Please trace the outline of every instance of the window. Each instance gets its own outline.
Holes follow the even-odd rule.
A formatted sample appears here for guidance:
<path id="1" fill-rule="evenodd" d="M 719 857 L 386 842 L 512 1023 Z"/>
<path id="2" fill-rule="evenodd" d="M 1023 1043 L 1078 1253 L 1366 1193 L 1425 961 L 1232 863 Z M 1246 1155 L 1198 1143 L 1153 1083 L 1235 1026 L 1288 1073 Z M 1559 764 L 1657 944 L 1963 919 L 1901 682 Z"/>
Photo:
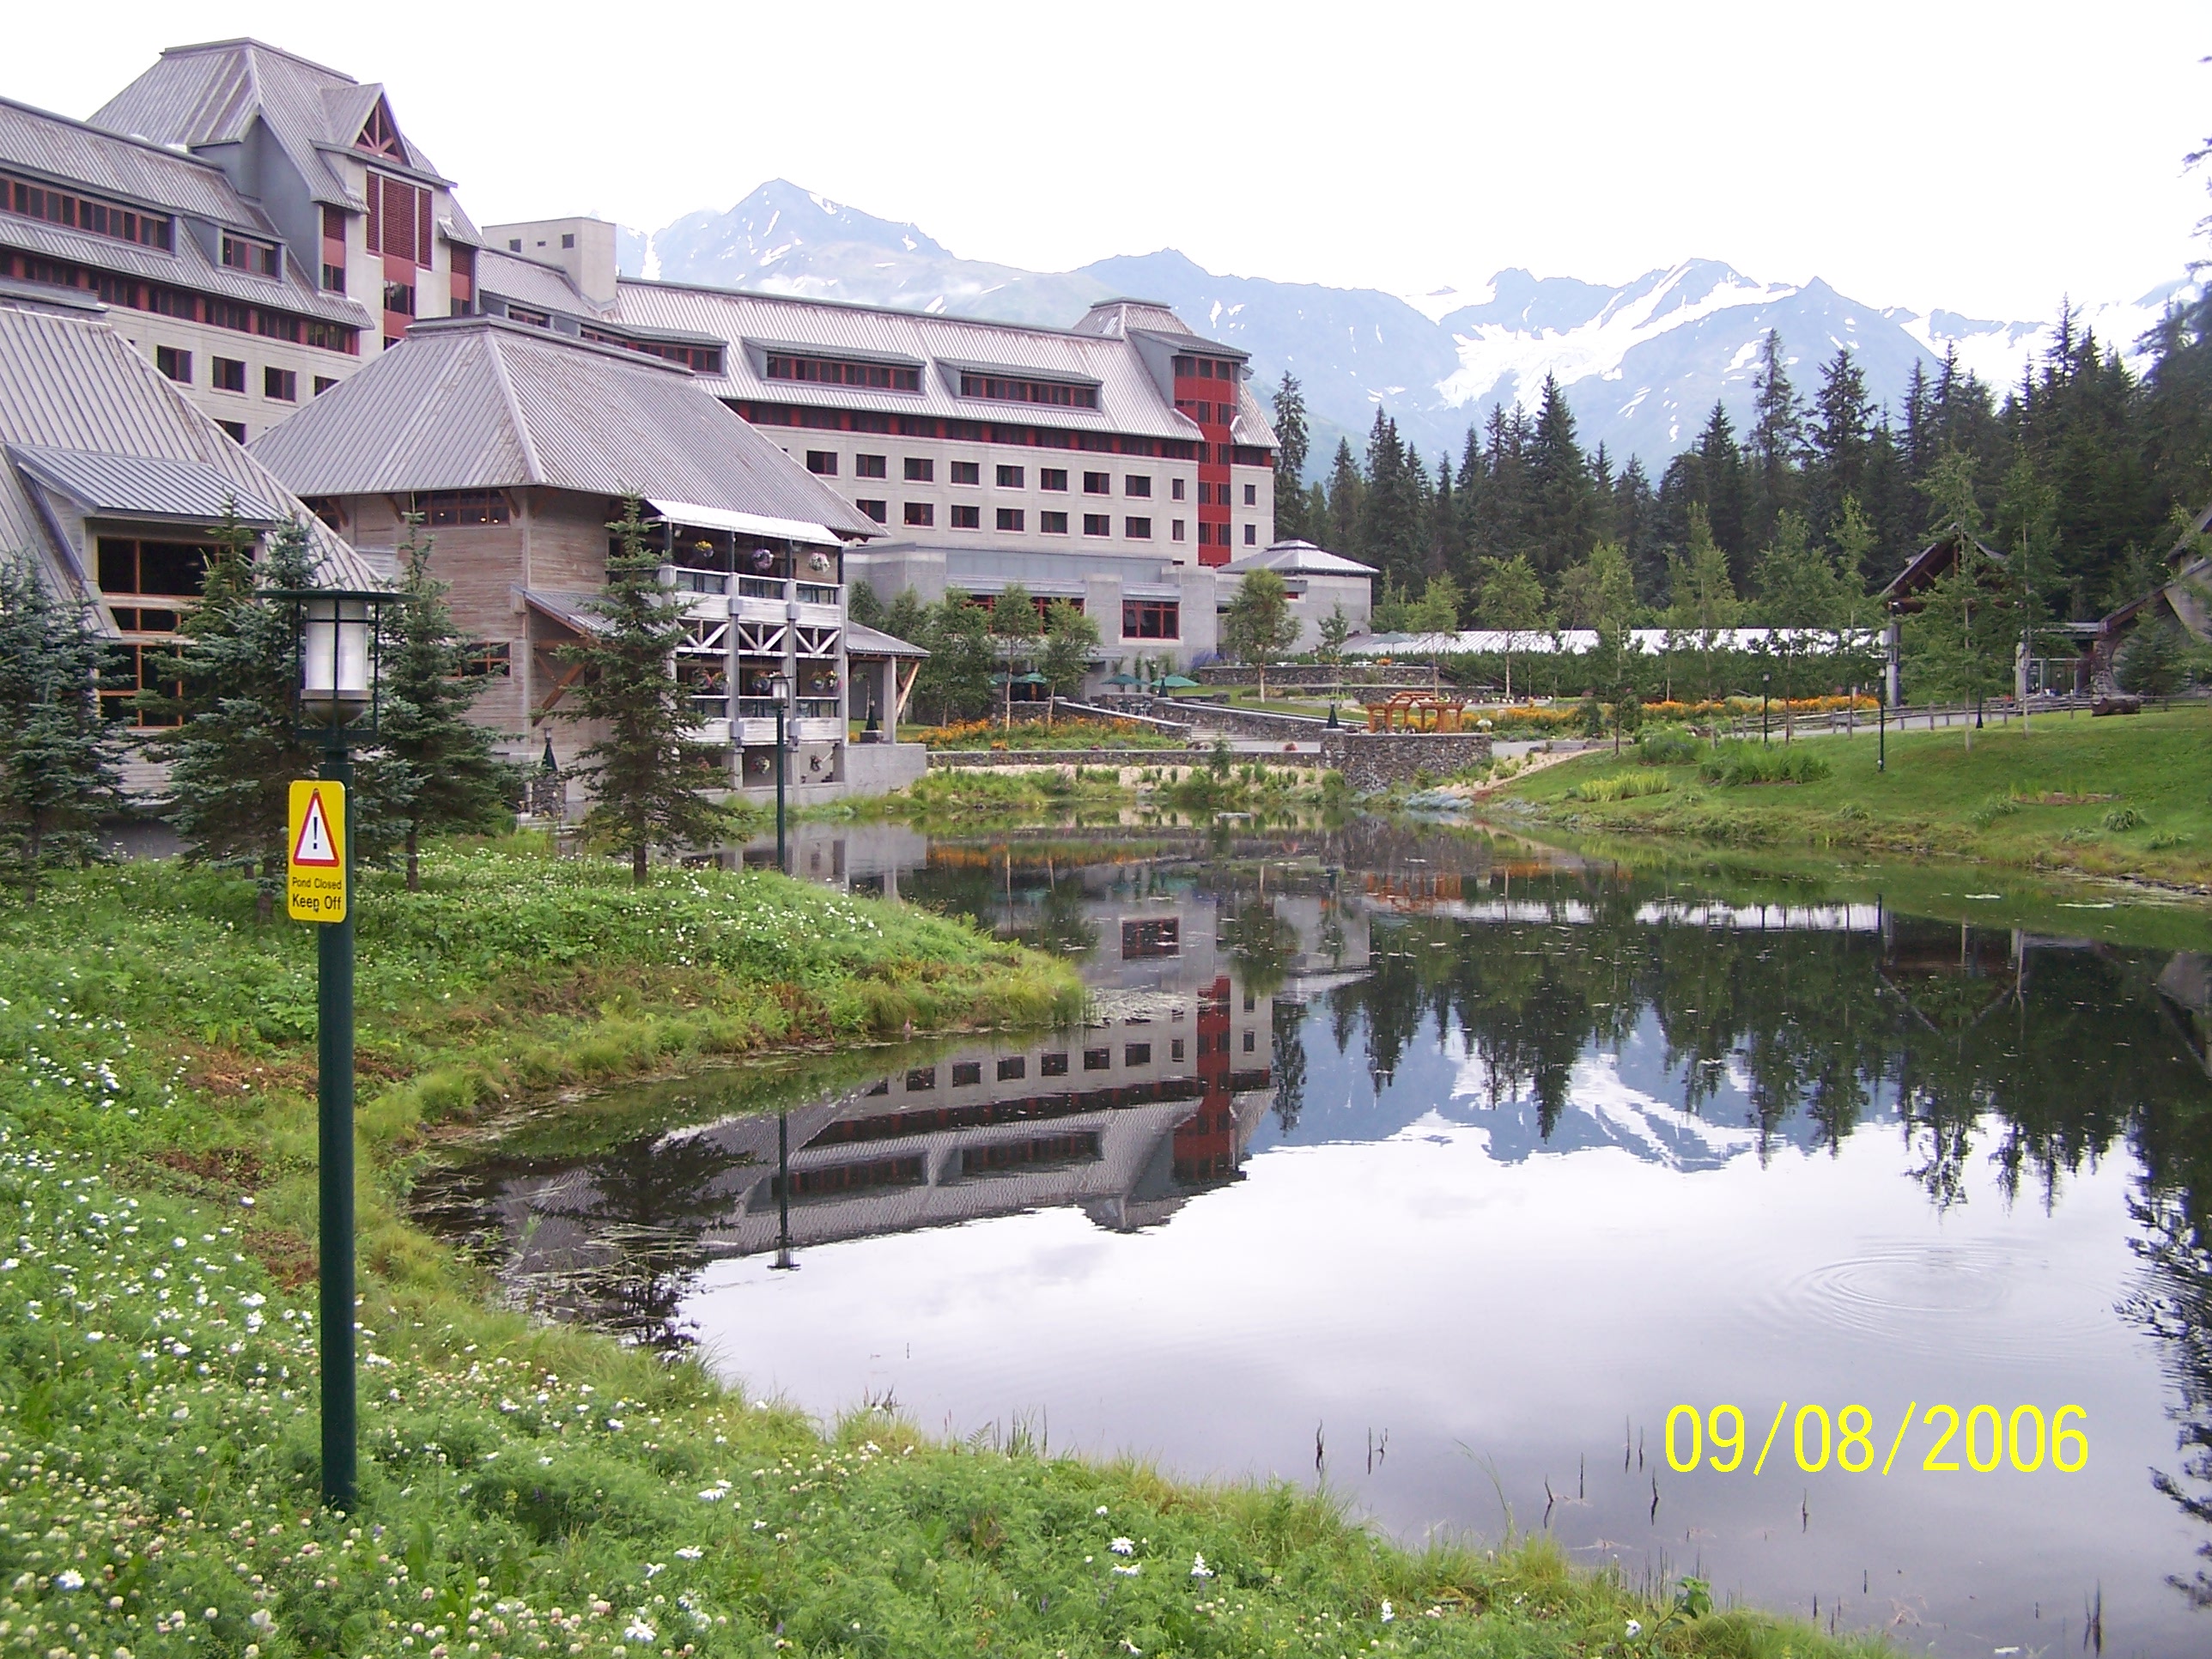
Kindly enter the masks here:
<path id="1" fill-rule="evenodd" d="M 422 267 L 430 264 L 432 193 L 428 188 L 371 173 L 367 179 L 368 221 L 367 251 L 404 259 Z"/>
<path id="2" fill-rule="evenodd" d="M 1021 489 L 1024 487 L 1025 470 L 1023 466 L 1000 465 L 995 467 L 995 486 L 1003 489 Z"/>
<path id="3" fill-rule="evenodd" d="M 1039 530 L 1042 534 L 1065 535 L 1068 533 L 1069 516 L 1066 512 L 1046 510 L 1039 514 Z"/>
<path id="4" fill-rule="evenodd" d="M 936 1068 L 933 1066 L 909 1069 L 906 1075 L 904 1087 L 908 1091 L 933 1091 L 936 1086 Z"/>
<path id="5" fill-rule="evenodd" d="M 188 385 L 192 382 L 193 359 L 191 351 L 172 347 L 161 346 L 155 349 L 156 367 L 164 376 L 174 381 Z"/>
<path id="6" fill-rule="evenodd" d="M 1065 468 L 1039 468 L 1039 488 L 1044 491 L 1064 492 L 1068 489 L 1068 473 Z"/>
<path id="7" fill-rule="evenodd" d="M 318 397 L 336 386 L 338 382 L 335 378 L 322 376 L 315 376 L 313 384 L 313 394 Z"/>
<path id="8" fill-rule="evenodd" d="M 996 510 L 996 529 L 1004 532 L 1023 532 L 1025 527 L 1024 509 L 1001 507 Z"/>
<path id="9" fill-rule="evenodd" d="M 1084 493 L 1091 495 L 1111 495 L 1111 479 L 1110 473 L 1087 471 L 1084 475 Z"/>
<path id="10" fill-rule="evenodd" d="M 1110 1048 L 1085 1048 L 1083 1052 L 1083 1068 L 1085 1072 L 1109 1070 L 1112 1063 Z"/>
<path id="11" fill-rule="evenodd" d="M 432 527 L 506 525 L 511 521 L 507 497 L 496 489 L 433 493 L 415 496 L 414 507 Z"/>
<path id="12" fill-rule="evenodd" d="M 246 365 L 243 361 L 217 356 L 212 359 L 212 385 L 217 389 L 242 393 L 246 391 Z"/>
<path id="13" fill-rule="evenodd" d="M 1133 599 L 1123 601 L 1121 635 L 1134 639 L 1179 639 L 1179 600 Z"/>
<path id="14" fill-rule="evenodd" d="M 413 285 L 386 281 L 383 286 L 383 308 L 386 313 L 410 316 L 416 315 L 416 290 Z"/>
<path id="15" fill-rule="evenodd" d="M 955 1087 L 980 1084 L 981 1078 L 981 1061 L 962 1061 L 954 1063 L 951 1069 L 951 1083 Z"/>
<path id="16" fill-rule="evenodd" d="M 950 482 L 955 485 L 980 485 L 980 463 L 954 460 L 950 465 Z"/>
<path id="17" fill-rule="evenodd" d="M 1130 497 L 1148 498 L 1152 495 L 1152 480 L 1149 476 L 1129 475 L 1125 477 L 1125 494 Z"/>
<path id="18" fill-rule="evenodd" d="M 1170 1060 L 1176 1061 L 1181 1061 L 1186 1059 L 1186 1041 L 1179 1037 L 1171 1040 L 1170 1047 Z"/>
<path id="19" fill-rule="evenodd" d="M 507 678 L 512 677 L 511 647 L 507 641 L 478 641 L 467 645 L 462 659 L 458 675 L 465 678 Z"/>
<path id="20" fill-rule="evenodd" d="M 1087 514 L 1083 516 L 1083 533 L 1088 537 L 1108 537 L 1111 535 L 1110 515 Z"/>
<path id="21" fill-rule="evenodd" d="M 1170 499 L 1180 501 L 1185 499 L 1186 480 L 1179 477 L 1170 480 Z"/>
<path id="22" fill-rule="evenodd" d="M 565 250 L 573 250 L 575 245 L 574 233 L 563 233 L 561 239 L 562 247 Z"/>
<path id="23" fill-rule="evenodd" d="M 179 715 L 140 708 L 133 701 L 143 692 L 153 692 L 181 700 L 185 691 L 181 680 L 161 678 L 162 671 L 171 664 L 173 647 L 167 645 L 127 642 L 109 647 L 100 678 L 99 696 L 101 711 L 106 719 L 141 727 L 176 726 L 182 722 Z"/>
<path id="24" fill-rule="evenodd" d="M 507 246 L 510 252 L 520 252 L 522 247 L 522 240 L 519 238 L 510 238 Z"/>
<path id="25" fill-rule="evenodd" d="M 903 523 L 909 526 L 928 527 L 934 525 L 933 505 L 930 503 L 908 501 L 903 505 Z"/>
<path id="26" fill-rule="evenodd" d="M 1170 540 L 1180 543 L 1185 539 L 1185 526 L 1186 521 L 1181 519 L 1175 519 L 1170 521 Z"/>
<path id="27" fill-rule="evenodd" d="M 835 477 L 838 474 L 838 454 L 835 452 L 811 450 L 806 452 L 805 464 L 809 471 L 818 476 Z"/>
<path id="28" fill-rule="evenodd" d="M 980 508 L 975 506 L 955 504 L 950 509 L 950 526 L 957 529 L 980 529 Z"/>
<path id="29" fill-rule="evenodd" d="M 346 270 L 343 264 L 324 262 L 321 267 L 321 287 L 326 291 L 343 293 L 346 290 Z"/>
<path id="30" fill-rule="evenodd" d="M 1249 483 L 1243 485 L 1243 504 L 1249 507 L 1257 505 L 1256 484 Z"/>
<path id="31" fill-rule="evenodd" d="M 903 459 L 903 478 L 908 482 L 931 482 L 933 478 L 933 461 L 928 459 L 908 457 Z"/>
<path id="32" fill-rule="evenodd" d="M 167 215 L 151 215 L 113 206 L 76 195 L 10 179 L 0 178 L 0 210 L 71 227 L 102 237 L 173 251 L 173 222 Z"/>
<path id="33" fill-rule="evenodd" d="M 1026 1073 L 1026 1061 L 1024 1056 L 1000 1057 L 996 1063 L 996 1079 L 1001 1081 L 1013 1080 L 1024 1079 Z"/>
<path id="34" fill-rule="evenodd" d="M 222 430 L 235 442 L 242 446 L 248 442 L 247 429 L 245 422 L 241 422 L 218 419 L 216 423 Z"/>
<path id="35" fill-rule="evenodd" d="M 855 501 L 855 506 L 863 514 L 879 524 L 887 523 L 887 502 L 883 500 L 862 498 Z"/>
<path id="36" fill-rule="evenodd" d="M 1098 408 L 1098 393 L 1096 385 L 1079 385 L 965 373 L 960 374 L 960 396 L 967 398 L 1094 409 Z"/>
<path id="37" fill-rule="evenodd" d="M 1133 1043 L 1125 1044 L 1123 1060 L 1124 1066 L 1133 1066 L 1147 1065 L 1151 1062 L 1151 1047 L 1150 1043 Z"/>
<path id="38" fill-rule="evenodd" d="M 190 598 L 200 593 L 210 550 L 200 544 L 102 536 L 96 540 L 97 581 L 103 593 Z"/>
<path id="39" fill-rule="evenodd" d="M 295 371 L 265 365 L 264 374 L 264 395 L 267 399 L 290 402 L 297 401 L 296 374 Z"/>
<path id="40" fill-rule="evenodd" d="M 1243 543 L 1247 546 L 1256 546 L 1256 525 L 1248 522 L 1243 527 Z"/>
<path id="41" fill-rule="evenodd" d="M 1044 1054 L 1040 1056 L 1040 1076 L 1066 1076 L 1069 1071 L 1069 1056 L 1066 1052 Z"/>
<path id="42" fill-rule="evenodd" d="M 1198 492 L 1197 500 L 1199 505 L 1208 505 L 1213 502 L 1213 488 L 1208 482 L 1201 481 L 1197 485 Z"/>
<path id="43" fill-rule="evenodd" d="M 1179 919 L 1170 917 L 1123 921 L 1121 925 L 1121 954 L 1124 959 L 1157 958 L 1180 955 Z"/>
<path id="44" fill-rule="evenodd" d="M 1152 535 L 1152 520 L 1148 518 L 1131 517 L 1124 520 L 1124 536 L 1130 539 L 1150 539 Z"/>
<path id="45" fill-rule="evenodd" d="M 887 477 L 887 458 L 880 454 L 860 453 L 854 456 L 854 477 L 882 479 Z"/>
<path id="46" fill-rule="evenodd" d="M 1255 1052 L 1255 1033 L 1248 1030 L 1243 1034 L 1242 1048 L 1243 1052 L 1249 1054 Z"/>
<path id="47" fill-rule="evenodd" d="M 221 240 L 221 263 L 227 267 L 269 276 L 277 276 L 282 275 L 282 252 L 280 248 L 224 234 Z"/>
<path id="48" fill-rule="evenodd" d="M 766 357 L 765 370 L 768 379 L 915 392 L 920 391 L 918 367 L 805 356 L 772 353 Z"/>

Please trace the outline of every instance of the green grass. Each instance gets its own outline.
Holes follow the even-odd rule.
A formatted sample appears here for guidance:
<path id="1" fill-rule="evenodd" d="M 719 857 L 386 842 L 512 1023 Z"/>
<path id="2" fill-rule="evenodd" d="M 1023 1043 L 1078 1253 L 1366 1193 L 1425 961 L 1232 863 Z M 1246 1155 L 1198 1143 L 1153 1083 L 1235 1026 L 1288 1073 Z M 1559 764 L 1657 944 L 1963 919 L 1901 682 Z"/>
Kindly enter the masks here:
<path id="1" fill-rule="evenodd" d="M 1725 746 L 1718 767 L 1709 753 L 1696 763 L 1642 766 L 1601 750 L 1532 775 L 1505 793 L 1543 815 L 1583 830 L 1651 832 L 1731 845 L 1857 849 L 1869 854 L 1966 858 L 2037 870 L 2140 879 L 2201 890 L 2212 885 L 2212 712 L 2192 708 L 2130 718 L 2038 717 L 2026 733 L 2016 726 L 1984 728 L 1968 753 L 1960 730 L 1887 735 L 1887 769 L 1877 771 L 1875 736 L 1806 738 L 1743 761 L 1758 744 Z M 1632 770 L 1666 779 L 1673 787 L 1663 796 L 1600 798 L 1583 792 Z M 1825 775 L 1753 787 L 1728 786 L 1785 764 L 1827 769 Z"/>
<path id="2" fill-rule="evenodd" d="M 936 1025 L 1048 1018 L 1070 1011 L 1066 970 L 951 922 L 757 873 L 666 872 L 637 891 L 617 866 L 440 849 L 419 896 L 373 877 L 360 896 L 363 1255 L 361 1504 L 349 1516 L 319 1510 L 311 1226 L 313 954 L 308 928 L 255 923 L 243 883 L 148 864 L 61 878 L 37 909 L 0 908 L 0 1200 L 13 1218 L 0 1262 L 0 1651 L 137 1659 L 574 1656 L 1377 1653 L 1822 1655 L 1877 1650 L 1740 1612 L 1676 1620 L 1613 1578 L 1573 1570 L 1546 1540 L 1403 1551 L 1352 1522 L 1334 1501 L 1279 1486 L 1195 1488 L 1139 1465 L 1050 1458 L 1020 1429 L 994 1443 L 935 1443 L 879 1413 L 822 1428 L 779 1403 L 587 1332 L 491 1309 L 477 1273 L 405 1222 L 403 1186 L 426 1128 L 499 1100 L 807 1037 L 854 1042 L 918 1013 Z"/>

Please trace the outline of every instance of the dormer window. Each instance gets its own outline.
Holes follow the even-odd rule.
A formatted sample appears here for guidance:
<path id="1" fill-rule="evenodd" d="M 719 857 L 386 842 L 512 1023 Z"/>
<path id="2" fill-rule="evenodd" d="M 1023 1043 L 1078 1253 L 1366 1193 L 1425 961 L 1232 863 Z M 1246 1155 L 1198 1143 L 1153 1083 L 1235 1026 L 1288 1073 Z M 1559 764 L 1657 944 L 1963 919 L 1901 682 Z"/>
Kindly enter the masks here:
<path id="1" fill-rule="evenodd" d="M 356 148 L 374 155 L 388 156 L 404 162 L 407 160 L 405 149 L 384 101 L 380 98 L 356 142 Z"/>
<path id="2" fill-rule="evenodd" d="M 275 246 L 224 233 L 222 238 L 222 263 L 227 267 L 270 277 L 280 277 L 283 273 L 283 256 L 281 249 Z"/>

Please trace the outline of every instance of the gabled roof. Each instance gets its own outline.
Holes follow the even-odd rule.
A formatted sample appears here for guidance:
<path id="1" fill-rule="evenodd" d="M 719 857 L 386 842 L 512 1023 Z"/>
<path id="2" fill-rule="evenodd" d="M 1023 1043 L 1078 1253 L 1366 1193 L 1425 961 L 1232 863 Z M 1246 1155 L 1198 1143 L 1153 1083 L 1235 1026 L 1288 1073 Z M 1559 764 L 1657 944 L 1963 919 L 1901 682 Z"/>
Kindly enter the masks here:
<path id="1" fill-rule="evenodd" d="M 1917 553 L 1897 575 L 1875 597 L 1892 605 L 1910 602 L 1946 573 L 1955 561 L 1960 538 L 1955 529 L 1937 538 Z M 2006 562 L 2003 554 L 1977 540 L 1974 546 L 1984 556 L 2002 568 Z"/>
<path id="2" fill-rule="evenodd" d="M 606 496 L 635 493 L 732 512 L 819 525 L 848 539 L 875 535 L 878 528 L 703 389 L 686 371 L 652 358 L 494 318 L 471 317 L 416 322 L 401 342 L 255 441 L 253 454 L 302 495 L 340 495 L 539 485 Z"/>
<path id="3" fill-rule="evenodd" d="M 1282 574 L 1371 576 L 1378 573 L 1376 568 L 1322 549 L 1309 541 L 1292 539 L 1273 544 L 1266 549 L 1231 561 L 1224 569 L 1237 575 L 1254 569 L 1267 568 Z"/>
<path id="4" fill-rule="evenodd" d="M 325 580 L 349 587 L 374 585 L 374 573 L 264 467 L 233 441 L 104 320 L 0 307 L 0 548 L 33 550 L 57 590 L 88 603 L 93 598 L 76 526 L 85 515 L 204 526 L 220 517 L 225 500 L 234 495 L 243 517 L 305 521 Z"/>
<path id="5" fill-rule="evenodd" d="M 318 200 L 360 206 L 340 170 L 325 161 L 325 148 L 349 152 L 385 89 L 251 38 L 167 48 L 155 64 L 91 116 L 93 125 L 191 149 L 244 143 L 257 120 L 263 122 Z M 403 157 L 362 157 L 437 178 L 434 165 L 402 136 Z"/>

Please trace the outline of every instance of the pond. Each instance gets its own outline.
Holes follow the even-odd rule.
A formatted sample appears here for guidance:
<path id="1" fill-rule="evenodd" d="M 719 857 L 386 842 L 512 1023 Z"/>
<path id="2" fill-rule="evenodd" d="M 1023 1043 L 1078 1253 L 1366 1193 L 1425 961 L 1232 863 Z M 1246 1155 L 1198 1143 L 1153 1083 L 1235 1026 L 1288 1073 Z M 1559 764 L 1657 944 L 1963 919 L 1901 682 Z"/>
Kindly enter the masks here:
<path id="1" fill-rule="evenodd" d="M 938 1433 L 1151 1458 L 1179 1474 L 1321 1481 L 1398 1538 L 1548 1529 L 1575 1558 L 1662 1585 L 1693 1573 L 1723 1593 L 1944 1653 L 2212 1650 L 2212 927 L 2199 911 L 2039 890 L 1978 870 L 1642 868 L 1489 835 L 1358 823 L 1341 831 L 1021 831 L 970 840 L 807 825 L 799 872 L 957 912 L 1079 961 L 1097 996 L 1085 1029 L 737 1069 L 613 1093 L 518 1124 L 423 1185 L 425 1218 L 484 1249 L 517 1301 L 661 1345 L 694 1344 L 726 1376 L 820 1415 L 890 1409 Z"/>

